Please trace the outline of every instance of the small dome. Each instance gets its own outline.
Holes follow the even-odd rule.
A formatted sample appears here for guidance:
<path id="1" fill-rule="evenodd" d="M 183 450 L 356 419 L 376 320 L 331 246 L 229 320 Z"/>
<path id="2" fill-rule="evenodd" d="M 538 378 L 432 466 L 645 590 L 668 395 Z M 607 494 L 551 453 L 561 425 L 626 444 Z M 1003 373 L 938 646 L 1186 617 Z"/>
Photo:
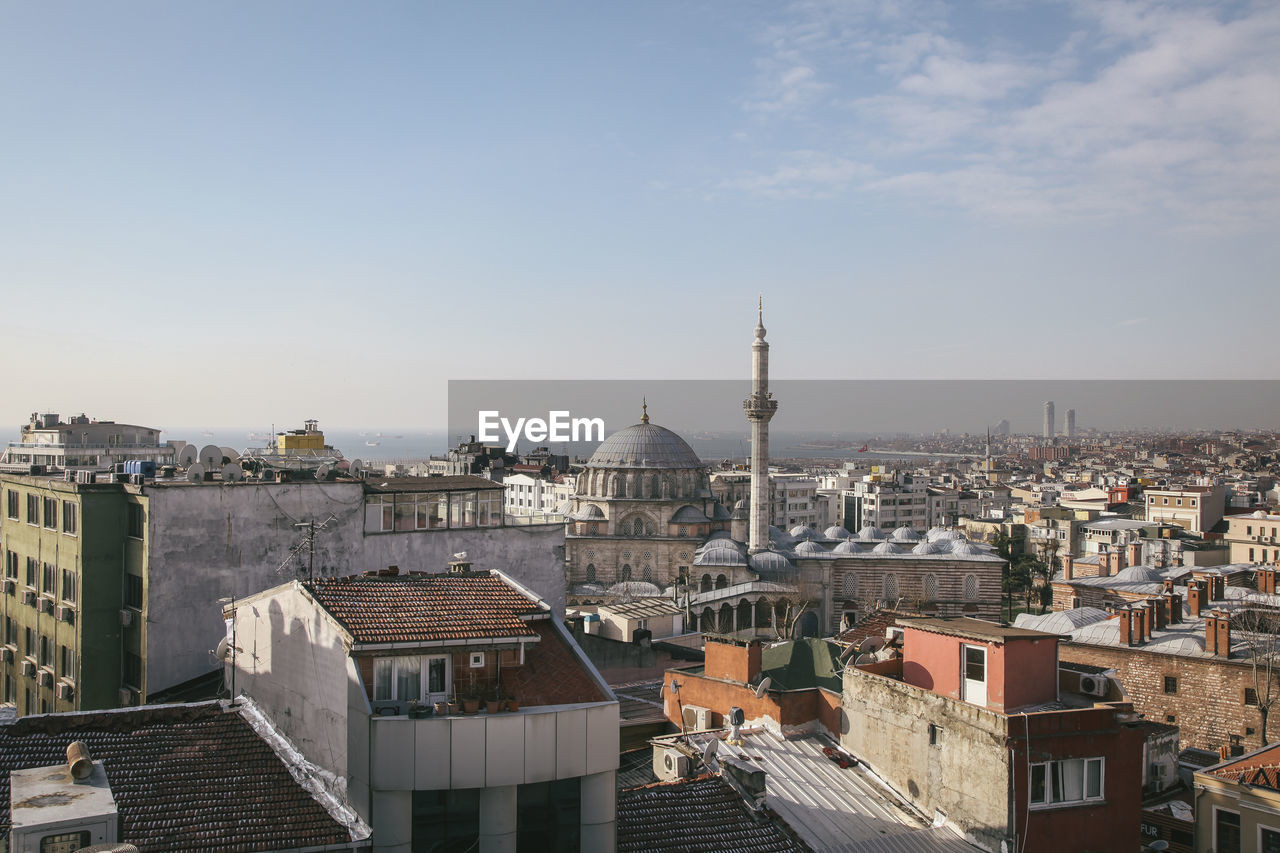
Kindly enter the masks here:
<path id="1" fill-rule="evenodd" d="M 934 526 L 927 531 L 926 536 L 931 541 L 935 539 L 940 535 L 948 531 L 946 528 L 939 526 Z"/>
<path id="2" fill-rule="evenodd" d="M 682 524 L 710 523 L 710 519 L 700 510 L 690 505 L 686 505 L 678 509 L 671 519 L 671 523 Z"/>
<path id="3" fill-rule="evenodd" d="M 889 541 L 882 541 L 872 549 L 872 553 L 879 555 L 885 555 L 900 554 L 904 553 L 900 547 Z"/>
<path id="4" fill-rule="evenodd" d="M 710 548 L 696 555 L 694 561 L 694 566 L 699 567 L 703 566 L 710 567 L 746 567 L 748 563 L 744 555 L 737 548 Z"/>
<path id="5" fill-rule="evenodd" d="M 836 525 L 827 528 L 824 532 L 824 538 L 831 540 L 841 540 L 851 538 L 851 533 L 842 526 Z"/>
<path id="6" fill-rule="evenodd" d="M 787 532 L 777 527 L 770 525 L 769 530 L 769 538 L 771 542 L 786 546 L 791 544 L 794 540 Z"/>
<path id="7" fill-rule="evenodd" d="M 634 598 L 649 598 L 661 596 L 661 589 L 654 584 L 642 581 L 630 581 L 616 584 L 608 588 L 608 594 Z"/>
<path id="8" fill-rule="evenodd" d="M 940 542 L 954 541 L 964 537 L 957 531 L 949 529 L 933 528 L 938 531 L 935 535 L 931 529 L 929 537 L 931 541 Z"/>
<path id="9" fill-rule="evenodd" d="M 911 553 L 917 555 L 926 555 L 943 553 L 944 549 L 937 544 L 926 540 L 922 540 L 911 549 Z"/>
<path id="10" fill-rule="evenodd" d="M 798 540 L 809 540 L 821 538 L 821 534 L 814 529 L 805 525 L 795 525 L 789 532 L 792 538 Z"/>
<path id="11" fill-rule="evenodd" d="M 747 510 L 749 507 L 749 500 L 745 499 L 739 499 L 734 505 L 733 510 Z"/>
<path id="12" fill-rule="evenodd" d="M 971 543 L 963 539 L 960 539 L 953 542 L 948 553 L 959 556 L 973 556 L 985 554 L 985 552 Z"/>
<path id="13" fill-rule="evenodd" d="M 1163 580 L 1164 574 L 1156 569 L 1146 566 L 1131 566 L 1117 572 L 1113 579 L 1120 582 L 1159 582 Z"/>
<path id="14" fill-rule="evenodd" d="M 856 538 L 862 540 L 881 540 L 886 538 L 884 532 L 874 525 L 867 525 L 859 529 Z"/>
<path id="15" fill-rule="evenodd" d="M 825 557 L 828 553 L 822 546 L 811 540 L 807 540 L 797 545 L 794 551 L 797 557 L 812 557 L 816 556 Z"/>
<path id="16" fill-rule="evenodd" d="M 914 542 L 919 540 L 919 536 L 910 526 L 904 525 L 893 530 L 891 536 L 894 541 L 907 542 Z"/>
<path id="17" fill-rule="evenodd" d="M 794 565 L 784 556 L 780 553 L 772 550 L 768 551 L 762 551 L 750 557 L 749 564 L 751 569 L 761 575 L 785 575 L 794 574 L 796 570 Z"/>
<path id="18" fill-rule="evenodd" d="M 581 507 L 577 512 L 570 515 L 570 518 L 577 521 L 592 521 L 605 520 L 605 515 L 599 507 L 593 504 L 588 504 Z"/>
<path id="19" fill-rule="evenodd" d="M 858 544 L 851 540 L 845 540 L 836 545 L 831 553 L 840 555 L 849 554 L 854 554 L 863 553 L 863 549 Z"/>

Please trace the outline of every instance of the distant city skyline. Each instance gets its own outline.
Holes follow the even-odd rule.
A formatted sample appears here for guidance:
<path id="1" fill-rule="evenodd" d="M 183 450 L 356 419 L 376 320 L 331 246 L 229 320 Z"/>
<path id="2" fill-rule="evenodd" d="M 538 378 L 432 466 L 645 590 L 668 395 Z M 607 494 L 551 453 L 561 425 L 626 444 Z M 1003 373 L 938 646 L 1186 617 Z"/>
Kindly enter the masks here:
<path id="1" fill-rule="evenodd" d="M 1240 345 L 1272 336 L 1270 305 L 1280 256 L 1280 136 L 1274 93 L 1280 90 L 1280 6 L 1258 2 L 973 4 L 704 3 L 464 5 L 283 0 L 270 4 L 78 4 L 56 1 L 0 6 L 0 94 L 7 106 L 0 271 L 7 298 L 0 339 L 8 370 L 0 420 L 16 426 L 37 408 L 158 424 L 302 421 L 408 427 L 442 422 L 448 379 L 747 378 L 756 295 L 764 292 L 775 378 L 1274 379 L 1270 360 L 1242 358 Z M 1092 404 L 1077 406 L 1084 426 L 1106 416 Z"/>

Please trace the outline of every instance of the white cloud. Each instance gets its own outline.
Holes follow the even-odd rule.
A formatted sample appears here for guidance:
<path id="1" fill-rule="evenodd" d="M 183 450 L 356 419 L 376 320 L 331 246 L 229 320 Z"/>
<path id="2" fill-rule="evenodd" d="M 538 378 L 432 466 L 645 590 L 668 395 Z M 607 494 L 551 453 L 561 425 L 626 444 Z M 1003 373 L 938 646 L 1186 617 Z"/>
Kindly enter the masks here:
<path id="1" fill-rule="evenodd" d="M 721 188 L 740 190 L 777 198 L 808 198 L 827 197 L 840 191 L 854 182 L 872 176 L 875 170 L 866 164 L 813 151 L 796 151 L 785 154 L 785 162 L 768 174 L 752 174 L 721 182 Z"/>
<path id="2" fill-rule="evenodd" d="M 790 7 L 792 19 L 769 29 L 761 67 L 769 70 L 746 105 L 762 118 L 821 132 L 833 142 L 822 152 L 806 145 L 808 162 L 855 163 L 861 171 L 852 176 L 839 168 L 807 168 L 790 157 L 774 168 L 721 185 L 774 196 L 790 185 L 811 194 L 832 194 L 853 189 L 898 194 L 930 204 L 951 205 L 988 215 L 1055 220 L 1156 214 L 1175 227 L 1229 229 L 1272 225 L 1280 213 L 1280 43 L 1280 5 L 1174 7 L 1144 0 L 1080 0 L 1069 7 L 1074 19 L 1055 46 L 1023 49 L 1006 39 L 960 40 L 944 16 L 960 7 L 902 6 L 885 2 L 807 2 Z"/>

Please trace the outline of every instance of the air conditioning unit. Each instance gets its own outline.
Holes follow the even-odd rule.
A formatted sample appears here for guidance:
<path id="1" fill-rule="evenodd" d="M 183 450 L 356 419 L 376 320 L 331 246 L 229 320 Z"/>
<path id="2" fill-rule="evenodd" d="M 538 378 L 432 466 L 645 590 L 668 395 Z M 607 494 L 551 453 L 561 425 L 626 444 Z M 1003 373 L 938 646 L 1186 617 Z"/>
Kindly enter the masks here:
<path id="1" fill-rule="evenodd" d="M 1105 696 L 1108 691 L 1108 681 L 1105 677 L 1101 676 L 1082 675 L 1080 678 L 1080 691 L 1086 694 L 1101 697 Z"/>
<path id="2" fill-rule="evenodd" d="M 134 611 L 127 609 L 121 609 L 119 612 L 119 624 L 123 627 L 128 627 L 132 625 L 134 616 Z"/>
<path id="3" fill-rule="evenodd" d="M 34 588 L 27 587 L 22 590 L 22 603 L 25 605 L 35 605 L 38 594 Z"/>
<path id="4" fill-rule="evenodd" d="M 38 670 L 37 679 L 37 683 L 41 686 L 52 686 L 54 681 L 54 674 L 51 668 L 46 667 L 42 667 Z"/>
<path id="5" fill-rule="evenodd" d="M 58 620 L 69 624 L 74 623 L 75 611 L 73 607 L 65 605 L 60 605 L 56 608 L 55 615 Z"/>
<path id="6" fill-rule="evenodd" d="M 119 690 L 118 703 L 120 707 L 131 707 L 137 705 L 139 697 L 137 692 L 129 688 L 125 687 Z"/>
<path id="7" fill-rule="evenodd" d="M 34 660 L 30 658 L 24 658 L 21 663 L 20 667 L 22 675 L 30 677 L 35 675 L 37 666 Z"/>
<path id="8" fill-rule="evenodd" d="M 706 730 L 712 728 L 712 713 L 710 709 L 686 704 L 683 708 L 683 716 L 684 728 L 692 730 Z"/>
<path id="9" fill-rule="evenodd" d="M 55 607 L 53 598 L 46 596 L 40 596 L 37 602 L 37 611 L 43 613 L 52 613 Z"/>
<path id="10" fill-rule="evenodd" d="M 63 700 L 71 700 L 74 696 L 74 684 L 64 680 L 57 683 L 56 692 L 57 698 Z"/>
<path id="11" fill-rule="evenodd" d="M 0 648 L 0 662 L 12 663 L 16 658 L 16 646 L 12 644 L 6 644 Z"/>
<path id="12" fill-rule="evenodd" d="M 664 747 L 655 747 L 653 753 L 653 765 L 652 769 L 655 777 L 662 781 L 671 781 L 683 778 L 689 774 L 691 764 L 690 758 L 679 750 L 673 745 L 668 745 Z"/>

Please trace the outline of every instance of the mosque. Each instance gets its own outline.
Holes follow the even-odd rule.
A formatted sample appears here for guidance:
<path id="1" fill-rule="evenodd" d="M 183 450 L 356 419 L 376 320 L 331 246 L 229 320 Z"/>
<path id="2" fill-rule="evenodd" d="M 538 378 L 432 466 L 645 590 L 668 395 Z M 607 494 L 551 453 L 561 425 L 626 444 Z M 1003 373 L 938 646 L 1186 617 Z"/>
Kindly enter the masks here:
<path id="1" fill-rule="evenodd" d="M 855 534 L 835 525 L 822 532 L 802 525 L 787 531 L 771 526 L 768 511 L 768 425 L 778 406 L 768 389 L 768 347 L 761 303 L 753 346 L 753 388 L 743 407 L 752 430 L 751 500 L 741 500 L 730 511 L 712 495 L 708 469 L 678 434 L 650 421 L 646 402 L 640 422 L 614 433 L 597 448 L 580 476 L 566 518 L 567 602 L 572 606 L 663 596 L 685 610 L 687 630 L 726 634 L 768 634 L 781 637 L 824 635 L 876 607 L 885 606 L 941 615 L 998 616 L 1004 561 L 986 546 L 967 542 L 959 532 L 938 528 L 922 534 L 905 527 L 887 533 L 868 526 Z"/>

